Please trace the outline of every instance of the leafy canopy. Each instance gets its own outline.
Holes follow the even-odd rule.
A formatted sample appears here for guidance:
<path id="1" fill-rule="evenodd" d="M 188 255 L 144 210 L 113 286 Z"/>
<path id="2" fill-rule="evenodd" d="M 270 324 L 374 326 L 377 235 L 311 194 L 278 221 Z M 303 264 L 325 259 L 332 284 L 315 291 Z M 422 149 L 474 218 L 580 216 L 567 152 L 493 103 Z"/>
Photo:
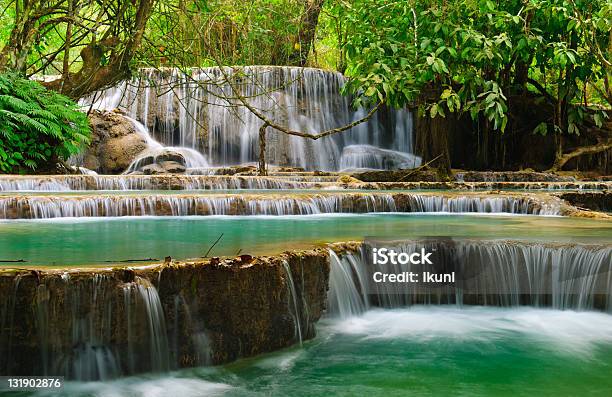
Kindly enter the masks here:
<path id="1" fill-rule="evenodd" d="M 347 66 L 346 73 L 351 79 L 348 89 L 360 95 L 361 102 L 374 102 L 383 99 L 396 107 L 419 101 L 431 117 L 444 116 L 449 112 L 466 112 L 474 118 L 484 117 L 493 129 L 503 131 L 508 121 L 508 96 L 529 91 L 550 103 L 557 113 L 551 123 L 565 132 L 577 132 L 576 117 L 568 105 L 585 103 L 584 98 L 610 106 L 612 92 L 608 83 L 612 77 L 610 31 L 612 27 L 612 3 L 608 0 L 511 0 L 502 2 L 487 0 L 458 0 L 452 1 L 424 0 L 391 1 L 387 0 L 356 0 L 346 4 L 343 15 L 349 30 L 346 45 Z"/>
<path id="2" fill-rule="evenodd" d="M 66 97 L 55 92 L 47 90 L 36 82 L 19 77 L 15 74 L 0 74 L 0 171 L 5 173 L 24 172 L 28 169 L 35 170 L 48 163 L 67 159 L 78 152 L 89 140 L 90 129 L 86 114 L 79 111 L 77 105 Z"/>

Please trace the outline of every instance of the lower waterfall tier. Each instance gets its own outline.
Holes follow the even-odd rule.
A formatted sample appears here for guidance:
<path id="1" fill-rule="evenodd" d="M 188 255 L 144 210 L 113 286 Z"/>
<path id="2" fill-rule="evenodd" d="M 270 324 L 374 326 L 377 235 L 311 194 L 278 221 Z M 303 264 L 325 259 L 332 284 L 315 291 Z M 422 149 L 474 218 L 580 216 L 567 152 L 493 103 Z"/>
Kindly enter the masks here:
<path id="1" fill-rule="evenodd" d="M 339 256 L 330 250 L 331 263 L 329 311 L 335 315 L 343 317 L 359 314 L 371 307 L 397 308 L 417 304 L 440 304 L 511 306 L 525 305 L 569 309 L 587 310 L 596 308 L 611 311 L 612 305 L 612 246 L 547 243 L 530 243 L 510 241 L 467 240 L 443 238 L 421 240 L 366 242 L 359 250 Z M 410 254 L 422 250 L 431 254 L 433 264 L 393 263 L 376 264 L 372 261 L 373 249 L 380 251 L 381 246 L 399 253 Z M 401 282 L 380 282 L 383 274 L 406 275 L 413 274 L 416 281 L 407 279 Z M 425 273 L 440 275 L 438 279 L 433 278 L 425 279 Z M 441 276 L 445 274 L 453 276 L 445 280 Z"/>
<path id="2" fill-rule="evenodd" d="M 0 372 L 9 375 L 63 375 L 71 379 L 94 380 L 144 372 L 164 372 L 177 368 L 217 364 L 282 348 L 314 336 L 316 323 L 327 307 L 328 317 L 349 317 L 373 306 L 400 307 L 417 303 L 442 303 L 513 306 L 523 305 L 550 306 L 562 309 L 610 309 L 612 249 L 608 246 L 530 243 L 515 241 L 456 241 L 451 245 L 446 241 L 435 246 L 444 252 L 458 253 L 465 261 L 466 271 L 490 275 L 482 270 L 490 265 L 496 277 L 483 277 L 466 295 L 441 293 L 428 296 L 419 295 L 408 289 L 380 290 L 368 294 L 361 273 L 365 268 L 363 254 L 368 248 L 357 243 L 339 243 L 331 246 L 332 251 L 321 249 L 288 252 L 277 256 L 254 258 L 248 255 L 226 260 L 217 258 L 197 263 L 175 263 L 137 268 L 85 269 L 70 271 L 7 270 L 0 272 L 0 298 L 2 302 L 0 337 Z M 420 242 L 412 241 L 400 246 L 407 251 L 412 250 Z M 527 279 L 518 276 L 523 268 L 534 270 Z M 537 289 L 538 294 L 526 294 L 523 288 Z"/>
<path id="3" fill-rule="evenodd" d="M 15 375 L 63 375 L 71 379 L 96 380 L 143 372 L 159 372 L 179 368 L 222 363 L 282 348 L 313 337 L 315 333 L 314 324 L 324 311 L 329 264 L 325 250 L 316 250 L 253 259 L 247 256 L 233 260 L 211 260 L 204 263 L 172 264 L 131 269 L 124 268 L 62 272 L 30 271 L 0 272 L 1 325 L 0 332 L 0 373 Z"/>

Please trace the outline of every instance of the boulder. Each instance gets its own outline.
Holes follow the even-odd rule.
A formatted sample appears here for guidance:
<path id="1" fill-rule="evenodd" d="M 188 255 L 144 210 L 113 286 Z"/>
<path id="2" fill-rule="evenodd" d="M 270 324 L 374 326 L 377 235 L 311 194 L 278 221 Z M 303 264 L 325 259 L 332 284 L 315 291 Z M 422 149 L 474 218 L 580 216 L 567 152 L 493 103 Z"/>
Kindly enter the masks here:
<path id="1" fill-rule="evenodd" d="M 126 173 L 130 174 L 143 173 L 147 175 L 156 174 L 182 174 L 186 172 L 187 168 L 187 161 L 185 157 L 181 152 L 167 148 L 148 151 L 143 154 L 130 165 Z"/>
<path id="2" fill-rule="evenodd" d="M 90 124 L 92 128 L 92 137 L 91 142 L 83 157 L 83 166 L 100 174 L 118 174 L 124 171 L 132 162 L 136 158 L 148 147 L 144 138 L 136 130 L 133 123 L 121 114 L 117 112 L 107 112 L 93 111 L 89 116 Z"/>
<path id="3" fill-rule="evenodd" d="M 163 174 L 167 173 L 167 171 L 159 165 L 157 164 L 150 164 L 140 168 L 141 172 L 146 175 L 156 175 Z"/>
<path id="4" fill-rule="evenodd" d="M 175 161 L 162 161 L 162 162 L 158 164 L 168 173 L 176 173 L 180 174 L 185 173 L 186 169 L 185 165 Z"/>

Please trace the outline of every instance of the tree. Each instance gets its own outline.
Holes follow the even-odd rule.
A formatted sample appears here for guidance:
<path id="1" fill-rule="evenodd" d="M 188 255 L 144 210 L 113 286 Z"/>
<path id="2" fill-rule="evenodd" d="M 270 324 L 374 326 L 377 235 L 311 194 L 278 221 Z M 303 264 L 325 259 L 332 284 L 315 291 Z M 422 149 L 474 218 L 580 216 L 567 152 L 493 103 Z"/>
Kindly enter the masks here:
<path id="1" fill-rule="evenodd" d="M 289 56 L 288 65 L 302 66 L 306 66 L 311 48 L 314 42 L 320 12 L 323 7 L 324 0 L 304 0 L 304 10 L 300 19 L 298 35 L 293 45 L 293 50 Z"/>
<path id="2" fill-rule="evenodd" d="M 51 74 L 60 74 L 59 78 L 43 83 L 46 87 L 62 93 L 74 99 L 113 85 L 129 76 L 131 71 L 131 63 L 139 48 L 149 19 L 154 9 L 155 0 L 45 0 L 41 1 L 15 0 L 13 4 L 12 27 L 7 41 L 0 52 L 0 70 L 13 71 L 28 77 L 38 73 Z M 58 67 L 58 59 L 62 59 L 62 68 Z"/>
<path id="3" fill-rule="evenodd" d="M 495 2 L 489 0 L 425 1 L 390 2 L 383 0 L 357 0 L 343 4 L 347 22 L 352 28 L 346 44 L 347 64 L 346 74 L 351 78 L 348 89 L 366 103 L 384 98 L 393 106 L 418 105 L 421 114 L 434 118 L 445 118 L 449 113 L 468 114 L 486 130 L 504 132 L 509 122 L 509 96 L 534 96 L 549 104 L 552 110 L 548 118 L 535 132 L 554 133 L 557 140 L 557 158 L 563 154 L 561 134 L 576 134 L 591 124 L 601 125 L 607 115 L 595 102 L 610 108 L 609 94 L 612 15 L 610 1 L 558 0 L 535 1 L 523 0 Z"/>

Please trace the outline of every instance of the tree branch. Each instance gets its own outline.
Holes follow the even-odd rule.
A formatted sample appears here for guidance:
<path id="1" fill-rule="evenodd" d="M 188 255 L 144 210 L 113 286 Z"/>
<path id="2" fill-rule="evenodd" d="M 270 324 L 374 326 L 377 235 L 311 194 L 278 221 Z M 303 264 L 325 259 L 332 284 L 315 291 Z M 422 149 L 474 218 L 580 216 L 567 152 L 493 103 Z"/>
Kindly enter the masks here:
<path id="1" fill-rule="evenodd" d="M 556 158 L 554 163 L 550 170 L 552 172 L 561 170 L 566 163 L 572 159 L 580 156 L 600 153 L 612 149 L 612 139 L 607 141 L 598 143 L 594 145 L 580 147 L 576 149 L 569 153 L 560 155 Z"/>
<path id="2" fill-rule="evenodd" d="M 540 83 L 535 80 L 531 78 L 528 78 L 527 81 L 529 83 L 535 87 L 550 103 L 554 104 L 557 102 L 555 98 L 549 93 L 546 90 Z"/>

